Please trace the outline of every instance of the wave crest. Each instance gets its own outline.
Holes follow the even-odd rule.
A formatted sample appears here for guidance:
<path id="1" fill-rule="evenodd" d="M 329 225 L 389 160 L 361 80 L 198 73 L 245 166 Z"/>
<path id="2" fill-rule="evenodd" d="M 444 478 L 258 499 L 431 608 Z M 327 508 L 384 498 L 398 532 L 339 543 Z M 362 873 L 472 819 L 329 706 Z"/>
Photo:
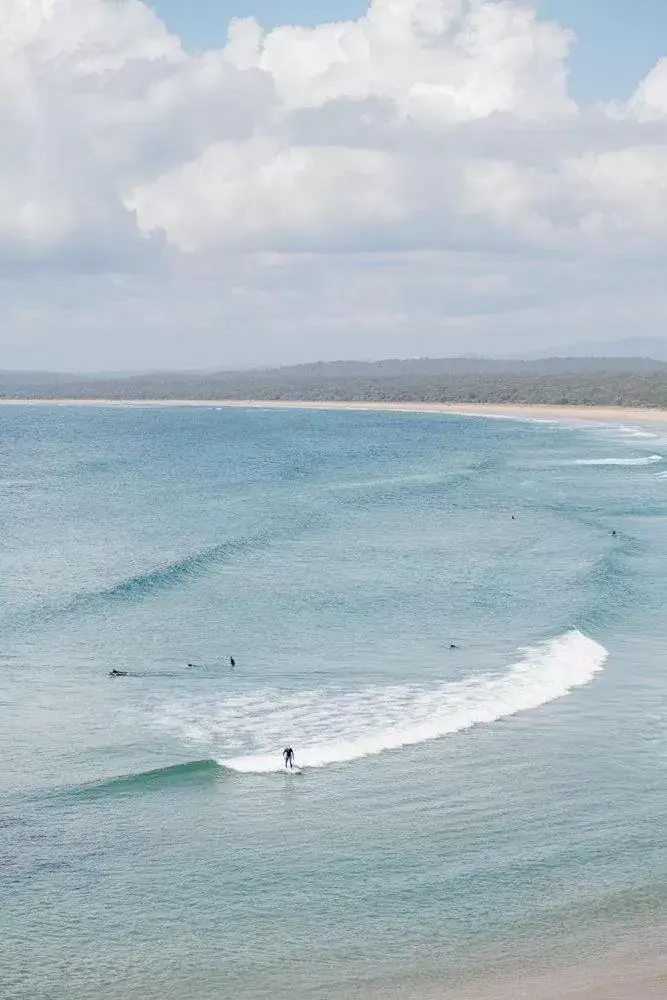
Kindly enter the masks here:
<path id="1" fill-rule="evenodd" d="M 430 741 L 482 724 L 488 724 L 540 706 L 567 695 L 573 689 L 587 685 L 602 670 L 608 655 L 606 648 L 575 629 L 541 645 L 522 650 L 522 657 L 501 675 L 485 675 L 457 682 L 446 682 L 431 690 L 405 684 L 346 693 L 318 691 L 287 693 L 267 690 L 233 698 L 218 707 L 183 714 L 183 706 L 170 709 L 162 722 L 178 728 L 189 739 L 212 746 L 226 744 L 229 752 L 216 758 L 221 767 L 241 773 L 267 773 L 282 770 L 281 749 L 288 744 L 294 745 L 298 767 L 319 768 Z M 260 751 L 234 756 L 234 733 L 240 732 Z"/>
<path id="2" fill-rule="evenodd" d="M 123 775 L 66 789 L 66 793 L 78 797 L 93 797 L 125 793 L 143 792 L 155 787 L 184 783 L 189 784 L 196 780 L 209 781 L 222 774 L 219 764 L 215 761 L 206 759 L 165 766 L 161 768 Z"/>
<path id="3" fill-rule="evenodd" d="M 174 589 L 196 579 L 202 574 L 247 553 L 261 550 L 269 546 L 279 535 L 278 531 L 271 532 L 267 530 L 253 535 L 237 537 L 183 556 L 172 561 L 118 581 L 99 589 L 78 592 L 61 601 L 47 602 L 20 610 L 8 619 L 7 624 L 20 625 L 37 621 L 43 622 L 62 615 L 73 615 L 97 610 L 108 604 L 132 603 L 162 590 Z"/>
<path id="4" fill-rule="evenodd" d="M 663 462 L 663 456 L 656 454 L 652 455 L 632 458 L 613 458 L 583 459 L 575 460 L 574 464 L 581 466 L 646 466 Z"/>
<path id="5" fill-rule="evenodd" d="M 266 534 L 258 533 L 257 535 L 229 540 L 192 554 L 187 555 L 170 563 L 115 583 L 107 588 L 74 597 L 68 608 L 79 610 L 82 606 L 102 600 L 130 600 L 137 596 L 158 589 L 176 586 L 183 583 L 212 566 L 226 561 L 241 553 L 264 547 L 268 539 Z"/>

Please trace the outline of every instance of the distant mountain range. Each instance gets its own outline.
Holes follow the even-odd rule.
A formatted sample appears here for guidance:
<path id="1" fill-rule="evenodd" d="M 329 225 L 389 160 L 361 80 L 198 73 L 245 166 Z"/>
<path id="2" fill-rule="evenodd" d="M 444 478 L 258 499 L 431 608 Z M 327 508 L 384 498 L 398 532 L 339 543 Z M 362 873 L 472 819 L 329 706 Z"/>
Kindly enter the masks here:
<path id="1" fill-rule="evenodd" d="M 467 356 L 448 358 L 389 359 L 378 361 L 340 361 L 312 363 L 246 372 L 221 372 L 197 378 L 225 379 L 231 377 L 237 380 L 243 378 L 295 378 L 302 379 L 325 378 L 392 378 L 421 375 L 425 376 L 479 374 L 549 374 L 634 373 L 667 371 L 667 361 L 641 356 L 613 356 L 605 357 L 585 356 L 549 357 L 528 359 L 490 358 Z M 155 375 L 157 379 L 166 377 Z"/>
<path id="2" fill-rule="evenodd" d="M 574 343 L 563 348 L 531 352 L 516 357 L 530 360 L 548 358 L 557 356 L 572 358 L 589 357 L 622 358 L 639 357 L 667 361 L 667 338 L 655 337 L 634 337 L 608 341 L 587 341 Z"/>

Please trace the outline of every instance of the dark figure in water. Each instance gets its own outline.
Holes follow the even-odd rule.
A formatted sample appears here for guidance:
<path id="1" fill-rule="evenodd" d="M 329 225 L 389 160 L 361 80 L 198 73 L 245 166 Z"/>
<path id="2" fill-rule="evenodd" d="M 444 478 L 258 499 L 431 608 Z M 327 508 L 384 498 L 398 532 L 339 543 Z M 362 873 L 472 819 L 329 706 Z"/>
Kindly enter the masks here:
<path id="1" fill-rule="evenodd" d="M 291 747 L 287 747 L 283 752 L 283 756 L 285 761 L 285 768 L 289 767 L 291 770 L 293 767 L 294 756 L 294 752 Z"/>
<path id="2" fill-rule="evenodd" d="M 612 530 L 612 536 L 616 536 L 617 534 L 616 530 Z"/>
<path id="3" fill-rule="evenodd" d="M 129 675 L 126 671 L 119 671 L 114 668 L 110 671 L 109 676 L 112 677 L 124 677 Z"/>
<path id="4" fill-rule="evenodd" d="M 230 657 L 230 665 L 233 669 L 236 665 L 236 662 L 234 656 Z"/>
<path id="5" fill-rule="evenodd" d="M 454 650 L 458 648 L 456 644 L 452 643 L 450 643 L 449 648 L 450 650 Z"/>

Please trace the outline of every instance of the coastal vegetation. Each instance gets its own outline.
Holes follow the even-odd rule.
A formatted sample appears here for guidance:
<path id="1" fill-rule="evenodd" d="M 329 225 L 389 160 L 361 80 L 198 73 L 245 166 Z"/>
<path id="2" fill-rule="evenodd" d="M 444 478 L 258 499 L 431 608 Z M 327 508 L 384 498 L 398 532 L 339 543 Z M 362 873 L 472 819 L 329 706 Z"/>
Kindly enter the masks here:
<path id="1" fill-rule="evenodd" d="M 338 362 L 261 371 L 209 373 L 163 373 L 116 377 L 81 377 L 23 373 L 0 373 L 0 398 L 148 400 L 212 400 L 219 399 L 269 401 L 436 402 L 476 404 L 536 404 L 667 408 L 667 364 L 649 359 L 551 359 L 541 362 L 503 362 L 480 359 L 421 360 L 402 362 L 396 361 L 372 363 Z"/>

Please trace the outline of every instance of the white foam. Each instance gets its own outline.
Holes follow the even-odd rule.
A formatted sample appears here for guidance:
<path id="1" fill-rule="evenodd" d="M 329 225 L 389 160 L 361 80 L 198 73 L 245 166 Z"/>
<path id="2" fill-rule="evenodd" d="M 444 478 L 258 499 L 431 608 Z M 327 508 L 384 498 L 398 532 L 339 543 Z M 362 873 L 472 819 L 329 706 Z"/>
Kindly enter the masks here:
<path id="1" fill-rule="evenodd" d="M 589 683 L 603 667 L 608 654 L 604 647 L 578 631 L 573 631 L 536 647 L 523 650 L 521 659 L 500 675 L 484 675 L 457 682 L 446 682 L 432 689 L 409 684 L 351 692 L 327 691 L 284 692 L 267 690 L 236 696 L 213 708 L 172 706 L 162 720 L 193 741 L 208 744 L 214 757 L 225 767 L 243 773 L 265 773 L 282 770 L 282 746 L 293 745 L 299 767 L 319 768 L 441 738 L 447 735 L 534 709 Z M 237 750 L 250 745 L 255 752 L 239 754 Z"/>
<path id="2" fill-rule="evenodd" d="M 662 462 L 664 458 L 660 455 L 654 454 L 653 455 L 631 458 L 614 458 L 580 459 L 576 460 L 572 463 L 579 466 L 644 466 L 656 464 Z"/>
<path id="3" fill-rule="evenodd" d="M 653 431 L 651 431 L 637 427 L 629 427 L 621 424 L 618 429 L 624 436 L 636 438 L 651 439 L 655 439 L 659 437 L 659 435 Z"/>

